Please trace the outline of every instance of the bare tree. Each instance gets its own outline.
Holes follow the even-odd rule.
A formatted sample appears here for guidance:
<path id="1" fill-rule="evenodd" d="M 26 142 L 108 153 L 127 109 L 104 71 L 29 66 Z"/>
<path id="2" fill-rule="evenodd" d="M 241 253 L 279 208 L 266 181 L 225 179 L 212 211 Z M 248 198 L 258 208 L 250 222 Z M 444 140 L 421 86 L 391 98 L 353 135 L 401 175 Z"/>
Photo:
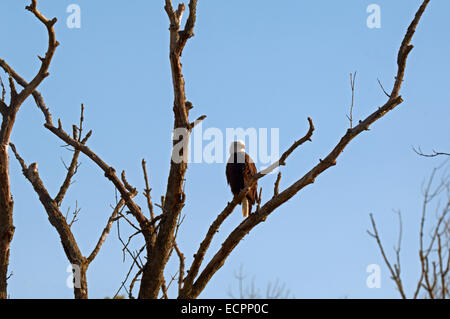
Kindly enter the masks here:
<path id="1" fill-rule="evenodd" d="M 182 16 L 186 9 L 182 2 L 174 9 L 171 0 L 165 0 L 165 9 L 170 22 L 170 35 L 169 58 L 171 68 L 174 97 L 173 108 L 174 115 L 172 149 L 172 157 L 165 195 L 161 197 L 161 204 L 154 204 L 150 195 L 149 177 L 143 162 L 143 170 L 146 186 L 144 193 L 147 200 L 148 214 L 133 200 L 138 191 L 126 180 L 124 170 L 120 177 L 116 174 L 116 170 L 85 144 L 91 133 L 81 138 L 81 125 L 73 128 L 72 134 L 66 133 L 60 120 L 54 124 L 50 110 L 45 104 L 42 95 L 36 91 L 35 79 L 29 84 L 4 62 L 0 66 L 9 73 L 11 78 L 32 94 L 36 103 L 44 115 L 44 127 L 78 153 L 82 154 L 94 162 L 114 186 L 120 196 L 120 201 L 128 210 L 127 214 L 118 213 L 117 219 L 122 219 L 137 230 L 124 244 L 124 250 L 134 258 L 127 279 L 135 265 L 139 268 L 131 280 L 129 292 L 130 298 L 135 283 L 140 280 L 139 298 L 168 298 L 168 288 L 172 282 L 178 281 L 178 298 L 197 298 L 214 275 L 222 266 L 228 257 L 248 233 L 259 224 L 265 221 L 269 215 L 304 188 L 313 183 L 317 177 L 329 168 L 336 165 L 339 156 L 350 142 L 361 133 L 369 130 L 370 126 L 403 102 L 400 92 L 405 72 L 407 58 L 413 47 L 411 42 L 417 26 L 430 0 L 424 0 L 408 28 L 398 52 L 395 82 L 386 102 L 371 114 L 354 126 L 351 112 L 351 125 L 332 150 L 312 168 L 295 182 L 280 192 L 281 173 L 277 178 L 272 195 L 263 205 L 260 196 L 257 211 L 241 222 L 228 236 L 210 260 L 204 260 L 211 243 L 222 224 L 230 215 L 256 182 L 277 168 L 286 165 L 286 161 L 293 151 L 311 139 L 314 129 L 313 121 L 308 117 L 308 129 L 304 136 L 295 142 L 283 153 L 279 159 L 267 168 L 255 174 L 241 192 L 233 198 L 217 216 L 210 226 L 197 251 L 190 266 L 186 267 L 185 258 L 176 240 L 178 231 L 183 221 L 182 211 L 186 200 L 184 189 L 187 160 L 176 161 L 175 158 L 187 158 L 189 138 L 193 128 L 204 119 L 204 115 L 191 122 L 188 115 L 194 106 L 187 98 L 182 70 L 181 57 L 188 40 L 193 37 L 196 18 L 197 0 L 189 0 L 187 21 L 182 25 Z M 24 174 L 33 186 L 48 214 L 51 222 L 60 235 L 67 257 L 81 268 L 87 267 L 86 260 L 81 254 L 70 231 L 70 227 L 57 207 L 64 195 L 52 199 L 40 180 L 35 164 L 28 167 L 11 144 L 23 169 Z M 163 272 L 174 250 L 179 260 L 179 270 L 167 283 Z M 137 235 L 143 236 L 145 245 L 135 253 L 128 250 L 128 242 Z M 50 22 L 39 14 L 42 20 L 47 26 L 52 37 L 51 43 L 56 43 L 52 27 L 56 19 Z M 32 1 L 32 11 L 37 12 L 36 1 Z M 157 216 L 152 205 L 158 206 L 160 212 Z M 145 263 L 140 260 L 142 252 L 146 253 Z"/>
<path id="2" fill-rule="evenodd" d="M 423 297 L 433 299 L 445 299 L 450 297 L 450 227 L 450 175 L 444 173 L 441 180 L 435 185 L 434 181 L 437 173 L 442 166 L 434 169 L 425 186 L 423 192 L 423 202 L 419 233 L 419 254 L 420 272 L 415 289 L 411 297 L 415 299 Z M 383 245 L 372 214 L 370 216 L 372 226 L 372 230 L 368 232 L 376 241 L 384 261 L 391 274 L 391 278 L 395 283 L 398 291 L 403 299 L 407 299 L 407 294 L 402 282 L 401 271 L 401 258 L 402 224 L 401 213 L 397 211 L 399 218 L 399 235 L 397 244 L 394 248 L 395 256 L 394 262 L 390 260 Z M 432 203 L 436 203 L 436 219 L 429 232 L 428 240 L 426 242 L 425 229 L 426 222 L 429 217 L 427 213 Z M 440 205 L 443 199 L 444 204 Z"/>
<path id="3" fill-rule="evenodd" d="M 261 289 L 256 286 L 254 277 L 251 281 L 249 285 L 246 282 L 247 275 L 244 273 L 242 264 L 240 268 L 234 275 L 235 278 L 238 284 L 238 294 L 236 295 L 230 287 L 228 291 L 228 296 L 234 299 L 285 299 L 293 297 L 289 289 L 287 288 L 285 283 L 280 283 L 278 279 L 272 282 L 269 282 L 266 286 L 264 295 L 261 291 Z"/>
<path id="4" fill-rule="evenodd" d="M 43 23 L 47 30 L 49 40 L 47 50 L 44 57 L 39 57 L 41 65 L 39 70 L 29 84 L 19 83 L 24 88 L 18 93 L 15 83 L 17 75 L 13 70 L 4 60 L 0 59 L 0 65 L 8 76 L 10 94 L 9 105 L 6 104 L 6 91 L 2 80 L 1 82 L 2 94 L 0 101 L 0 112 L 2 117 L 2 121 L 0 131 L 0 299 L 7 298 L 7 285 L 10 244 L 12 240 L 15 228 L 13 224 L 13 201 L 10 189 L 9 164 L 9 159 L 8 148 L 12 131 L 18 111 L 25 100 L 32 94 L 45 78 L 49 75 L 48 70 L 58 43 L 55 38 L 55 33 L 53 27 L 57 20 L 56 18 L 49 20 L 40 13 L 37 8 L 37 0 L 32 0 L 30 5 L 26 7 L 37 19 Z"/>

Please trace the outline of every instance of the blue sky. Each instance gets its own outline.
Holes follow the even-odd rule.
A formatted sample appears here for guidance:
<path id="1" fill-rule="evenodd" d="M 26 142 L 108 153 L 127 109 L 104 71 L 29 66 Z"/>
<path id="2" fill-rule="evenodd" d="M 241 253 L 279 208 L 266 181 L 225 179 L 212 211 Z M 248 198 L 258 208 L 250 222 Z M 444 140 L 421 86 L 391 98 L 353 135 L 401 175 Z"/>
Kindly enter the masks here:
<path id="1" fill-rule="evenodd" d="M 233 275 L 242 265 L 245 273 L 263 290 L 268 282 L 278 280 L 286 284 L 296 298 L 398 298 L 397 293 L 374 241 L 365 232 L 370 227 L 369 213 L 373 213 L 390 256 L 397 236 L 397 217 L 391 210 L 402 210 L 404 223 L 403 272 L 406 289 L 410 295 L 418 275 L 417 254 L 422 182 L 443 159 L 427 159 L 417 156 L 411 146 L 420 146 L 425 150 L 449 150 L 450 89 L 448 83 L 450 47 L 447 20 L 450 1 L 432 0 L 413 39 L 415 47 L 409 57 L 402 95 L 405 102 L 355 139 L 338 159 L 338 163 L 270 216 L 266 222 L 256 227 L 239 245 L 200 296 L 204 298 L 227 298 L 227 290 L 238 287 Z M 298 179 L 330 151 L 348 128 L 347 115 L 351 98 L 349 73 L 357 70 L 354 119 L 362 119 L 387 101 L 377 82 L 377 77 L 389 92 L 394 80 L 397 52 L 405 31 L 421 2 L 416 0 L 390 1 L 335 1 L 227 1 L 199 0 L 195 34 L 182 54 L 188 99 L 195 105 L 190 118 L 206 114 L 203 128 L 280 128 L 280 152 L 306 132 L 308 115 L 313 119 L 316 129 L 312 141 L 295 151 L 283 169 L 282 190 Z M 79 0 L 63 1 L 39 0 L 38 7 L 48 17 L 57 16 L 56 35 L 60 44 L 50 69 L 50 75 L 39 88 L 55 119 L 60 117 L 66 129 L 78 121 L 81 102 L 85 104 L 86 126 L 94 131 L 88 145 L 117 170 L 125 169 L 129 181 L 141 190 L 144 186 L 140 163 L 142 158 L 147 159 L 153 196 L 157 198 L 164 194 L 169 168 L 173 100 L 168 52 L 168 20 L 161 0 L 116 2 Z M 11 159 L 12 188 L 15 202 L 14 221 L 16 230 L 11 250 L 9 292 L 11 298 L 72 298 L 73 292 L 66 285 L 68 263 L 56 232 L 49 223 L 45 212 L 31 186 L 24 178 L 16 161 Z M 179 237 L 179 244 L 189 264 L 210 224 L 232 197 L 225 180 L 225 164 L 190 164 L 187 175 L 185 218 Z M 114 203 L 114 189 L 98 168 L 82 156 L 82 164 L 63 206 L 63 212 L 77 203 L 82 209 L 73 231 L 83 253 L 87 256 L 93 248 L 111 212 L 110 205 Z M 31 79 L 39 67 L 37 56 L 44 53 L 47 37 L 44 27 L 24 8 L 29 1 L 3 0 L 0 4 L 0 55 L 26 79 Z M 42 116 L 30 99 L 23 105 L 17 118 L 12 140 L 27 163 L 38 162 L 40 175 L 51 193 L 56 193 L 65 175 L 61 160 L 70 161 L 70 154 L 58 139 L 44 129 Z M 115 226 L 102 250 L 88 270 L 89 295 L 93 298 L 113 296 L 125 276 L 130 260 L 124 262 Z M 224 224 L 206 257 L 211 257 L 231 230 L 242 220 L 238 209 Z M 366 285 L 366 266 L 379 263 L 382 271 L 381 289 L 369 289 Z M 81 29 L 68 29 L 66 8 L 73 2 L 81 7 Z M 373 2 L 381 7 L 381 29 L 368 29 L 366 8 Z M 275 175 L 261 181 L 265 198 L 270 196 Z M 167 278 L 177 271 L 175 258 L 166 269 Z M 142 207 L 146 205 L 141 194 L 138 200 Z"/>

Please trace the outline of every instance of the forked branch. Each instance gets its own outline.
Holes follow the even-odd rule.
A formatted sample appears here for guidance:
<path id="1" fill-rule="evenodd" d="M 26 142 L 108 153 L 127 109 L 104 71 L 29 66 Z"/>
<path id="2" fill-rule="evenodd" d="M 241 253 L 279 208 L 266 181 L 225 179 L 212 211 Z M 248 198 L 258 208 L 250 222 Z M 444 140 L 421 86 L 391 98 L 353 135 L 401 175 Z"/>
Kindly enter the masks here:
<path id="1" fill-rule="evenodd" d="M 253 185 L 260 179 L 270 173 L 281 165 L 285 165 L 286 160 L 294 150 L 307 141 L 311 141 L 311 138 L 314 131 L 314 126 L 312 120 L 308 117 L 309 128 L 304 137 L 295 142 L 281 155 L 280 159 L 262 171 L 254 174 L 247 184 L 238 195 L 234 196 L 233 200 L 229 202 L 223 211 L 218 215 L 216 219 L 211 225 L 197 252 L 194 256 L 194 259 L 186 277 L 184 282 L 183 292 L 181 295 L 182 298 L 188 298 L 189 292 L 192 288 L 193 282 L 198 273 L 207 250 L 211 243 L 214 236 L 224 221 L 229 216 L 250 190 Z"/>
<path id="2" fill-rule="evenodd" d="M 353 128 L 348 129 L 346 133 L 330 153 L 314 167 L 296 182 L 264 204 L 257 214 L 253 214 L 241 222 L 231 233 L 222 244 L 219 250 L 209 262 L 193 284 L 191 289 L 191 281 L 184 283 L 189 285 L 180 297 L 183 298 L 196 298 L 201 292 L 217 270 L 221 268 L 227 258 L 242 239 L 257 225 L 266 220 L 267 216 L 306 186 L 314 182 L 317 176 L 332 166 L 336 165 L 336 160 L 350 142 L 362 132 L 368 130 L 371 125 L 390 111 L 403 102 L 402 98 L 398 95 L 405 72 L 406 62 L 407 57 L 412 48 L 411 41 L 416 28 L 429 0 L 425 0 L 420 7 L 411 23 L 399 49 L 398 58 L 398 67 L 396 81 L 394 85 L 392 93 L 387 102 Z M 240 194 L 233 199 L 233 204 L 237 205 L 238 201 L 234 203 L 234 200 L 241 200 L 248 189 L 248 185 Z M 216 220 L 211 227 L 206 236 L 204 241 L 209 239 L 211 229 L 215 232 L 218 230 L 213 227 Z M 193 264 L 196 263 L 194 270 L 198 268 L 196 260 L 204 256 L 199 257 L 195 256 Z M 283 163 L 283 159 L 280 159 L 280 163 Z M 209 246 L 208 240 L 206 245 Z"/>

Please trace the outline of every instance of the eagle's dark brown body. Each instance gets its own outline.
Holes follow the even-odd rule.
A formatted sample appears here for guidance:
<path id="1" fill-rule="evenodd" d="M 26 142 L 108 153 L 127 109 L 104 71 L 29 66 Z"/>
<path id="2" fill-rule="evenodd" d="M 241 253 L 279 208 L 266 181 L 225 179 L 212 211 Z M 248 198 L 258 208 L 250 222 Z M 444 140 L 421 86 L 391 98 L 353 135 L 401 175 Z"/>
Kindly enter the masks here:
<path id="1" fill-rule="evenodd" d="M 233 195 L 237 195 L 244 187 L 253 175 L 257 173 L 256 167 L 249 155 L 244 152 L 235 152 L 231 154 L 226 166 L 226 173 L 227 181 L 231 188 Z M 251 211 L 252 207 L 255 203 L 257 198 L 257 184 L 255 183 L 247 194 L 246 199 L 248 202 L 248 209 L 247 216 Z M 243 210 L 245 217 L 244 205 Z"/>

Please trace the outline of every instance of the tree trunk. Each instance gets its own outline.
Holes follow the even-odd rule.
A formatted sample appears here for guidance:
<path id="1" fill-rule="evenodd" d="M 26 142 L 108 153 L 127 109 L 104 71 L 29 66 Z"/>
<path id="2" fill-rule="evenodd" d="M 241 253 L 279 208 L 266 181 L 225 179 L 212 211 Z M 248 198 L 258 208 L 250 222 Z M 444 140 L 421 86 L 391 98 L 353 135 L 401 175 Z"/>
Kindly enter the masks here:
<path id="1" fill-rule="evenodd" d="M 9 170 L 8 145 L 2 144 L 0 147 L 0 222 L 0 299 L 7 299 L 7 282 L 10 248 L 10 244 L 12 240 L 14 232 L 13 219 L 13 201 L 10 193 Z"/>
<path id="2" fill-rule="evenodd" d="M 163 280 L 165 266 L 168 261 L 174 238 L 174 233 L 177 223 L 177 218 L 183 208 L 184 204 L 183 182 L 187 167 L 187 163 L 183 162 L 178 164 L 172 162 L 169 178 L 164 209 L 166 216 L 166 220 L 160 224 L 160 230 L 152 249 L 147 249 L 149 259 L 145 265 L 141 282 L 139 297 L 141 299 L 157 299 Z M 187 147 L 182 151 L 187 152 Z M 188 136 L 184 137 L 188 140 Z"/>
<path id="3" fill-rule="evenodd" d="M 80 272 L 79 285 L 77 288 L 76 284 L 74 287 L 74 291 L 75 299 L 88 299 L 88 293 L 87 278 L 86 274 L 88 267 L 87 265 L 83 264 L 81 265 L 80 266 Z M 75 284 L 78 283 L 75 280 Z M 75 274 L 74 274 L 74 280 L 75 278 Z"/>
<path id="4" fill-rule="evenodd" d="M 184 4 L 180 4 L 175 12 L 172 7 L 171 1 L 166 1 L 165 8 L 171 22 L 170 29 L 170 52 L 169 57 L 171 68 L 174 97 L 173 109 L 174 113 L 174 131 L 183 130 L 184 136 L 173 136 L 172 157 L 163 210 L 164 216 L 161 220 L 155 243 L 152 248 L 147 244 L 148 260 L 144 267 L 139 294 L 139 298 L 148 299 L 157 299 L 162 285 L 165 266 L 169 259 L 174 243 L 174 232 L 177 224 L 177 220 L 184 206 L 185 195 L 183 190 L 184 180 L 187 168 L 188 147 L 192 126 L 188 119 L 189 114 L 192 104 L 186 100 L 185 83 L 182 71 L 181 55 L 188 39 L 194 35 L 193 30 L 195 22 L 197 0 L 189 0 L 189 15 L 184 30 L 180 31 L 181 17 L 185 9 Z M 177 145 L 183 142 L 183 147 L 179 151 Z M 180 162 L 173 161 L 175 158 L 179 159 L 180 157 L 184 159 Z"/>

